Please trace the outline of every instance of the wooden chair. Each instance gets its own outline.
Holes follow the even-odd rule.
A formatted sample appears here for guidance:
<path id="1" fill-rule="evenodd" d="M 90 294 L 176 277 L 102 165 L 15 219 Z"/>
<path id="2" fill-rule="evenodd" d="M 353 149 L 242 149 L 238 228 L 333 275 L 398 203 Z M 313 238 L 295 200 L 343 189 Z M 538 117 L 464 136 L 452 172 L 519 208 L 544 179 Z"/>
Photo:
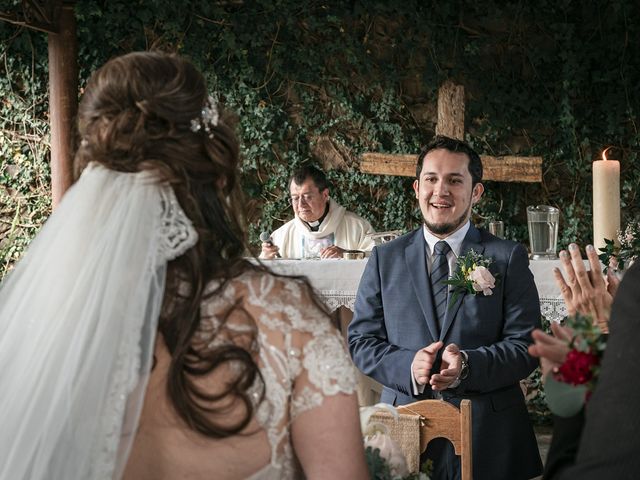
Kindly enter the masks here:
<path id="1" fill-rule="evenodd" d="M 442 437 L 452 442 L 456 456 L 460 456 L 461 464 L 461 480 L 472 480 L 472 422 L 471 401 L 463 398 L 459 409 L 443 400 L 424 400 L 397 407 L 398 413 L 418 415 L 420 419 L 420 454 L 425 451 L 429 442 L 435 438 Z"/>
<path id="2" fill-rule="evenodd" d="M 426 449 L 429 442 L 435 438 L 442 437 L 452 442 L 456 455 L 461 456 L 461 480 L 472 480 L 471 400 L 466 399 L 461 402 L 460 409 L 442 400 L 424 400 L 397 407 L 399 415 L 397 419 L 389 412 L 382 410 L 373 414 L 370 421 L 382 423 L 387 426 L 391 437 L 398 443 L 405 455 L 410 472 L 418 472 L 420 464 L 420 456 Z"/>

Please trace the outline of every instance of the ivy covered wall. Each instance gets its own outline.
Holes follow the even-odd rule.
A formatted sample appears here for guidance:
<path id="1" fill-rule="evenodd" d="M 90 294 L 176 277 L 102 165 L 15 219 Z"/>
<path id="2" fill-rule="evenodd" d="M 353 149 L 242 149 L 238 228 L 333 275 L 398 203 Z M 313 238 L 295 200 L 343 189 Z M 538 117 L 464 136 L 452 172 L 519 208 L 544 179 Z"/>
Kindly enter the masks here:
<path id="1" fill-rule="evenodd" d="M 640 57 L 636 48 L 640 32 L 640 5 L 634 0 L 596 0 L 586 3 L 567 0 L 510 1 L 502 0 L 443 2 L 428 0 L 379 1 L 243 0 L 193 0 L 177 2 L 162 0 L 84 0 L 77 3 L 81 86 L 95 68 L 112 56 L 133 50 L 157 48 L 184 54 L 203 70 L 211 88 L 238 117 L 238 132 L 243 144 L 243 184 L 247 197 L 249 236 L 255 246 L 260 231 L 273 229 L 291 217 L 286 181 L 291 170 L 303 162 L 314 161 L 327 168 L 336 200 L 370 220 L 377 230 L 413 228 L 419 224 L 419 213 L 411 191 L 411 179 L 361 174 L 357 168 L 361 152 L 413 153 L 430 140 L 435 131 L 437 87 L 448 78 L 466 87 L 466 139 L 483 154 L 541 155 L 544 159 L 542 184 L 488 183 L 484 200 L 475 211 L 478 224 L 490 217 L 505 220 L 507 236 L 527 243 L 526 205 L 551 204 L 561 208 L 560 247 L 575 239 L 584 244 L 591 241 L 591 163 L 605 147 L 612 146 L 611 155 L 621 160 L 621 179 L 623 224 L 640 213 L 637 189 L 640 185 L 638 114 L 640 107 Z M 49 214 L 49 144 L 47 114 L 47 35 L 0 21 L 0 278 L 5 273 Z M 0 11 L 15 8 L 13 0 L 0 2 Z"/>

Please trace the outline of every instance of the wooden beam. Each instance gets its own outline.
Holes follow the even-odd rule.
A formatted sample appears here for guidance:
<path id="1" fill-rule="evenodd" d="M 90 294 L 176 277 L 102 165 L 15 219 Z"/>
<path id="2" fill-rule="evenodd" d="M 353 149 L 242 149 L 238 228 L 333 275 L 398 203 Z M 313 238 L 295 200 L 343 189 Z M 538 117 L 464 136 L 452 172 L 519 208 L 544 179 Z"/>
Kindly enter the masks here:
<path id="1" fill-rule="evenodd" d="M 77 112 L 78 98 L 78 77 L 77 58 L 78 48 L 77 43 L 76 22 L 73 2 L 65 2 L 61 8 L 58 19 L 58 33 L 49 33 L 48 38 L 49 68 L 51 140 L 52 204 L 54 209 L 73 181 L 72 164 L 72 147 L 71 143 L 74 120 Z"/>
<path id="2" fill-rule="evenodd" d="M 47 33 L 58 33 L 58 22 L 57 18 L 63 2 L 62 0 L 22 0 L 22 8 L 18 10 L 12 9 L 14 11 L 4 11 L 0 12 L 0 19 L 21 26 Z"/>
<path id="3" fill-rule="evenodd" d="M 437 108 L 438 112 L 436 130 L 436 135 L 441 135 L 460 140 L 464 140 L 464 122 L 465 106 L 464 87 L 456 84 L 448 80 L 439 88 L 438 95 Z"/>
<path id="4" fill-rule="evenodd" d="M 542 181 L 542 157 L 527 157 L 507 156 L 497 157 L 482 155 L 481 159 L 483 164 L 483 180 L 507 182 L 524 182 L 533 183 Z M 360 170 L 364 173 L 416 177 L 416 170 L 417 154 L 410 155 L 406 154 L 364 153 L 360 164 Z"/>
<path id="5" fill-rule="evenodd" d="M 530 157 L 510 156 L 506 156 L 496 157 L 481 155 L 481 159 L 483 164 L 483 179 L 487 180 L 507 182 L 522 182 L 533 183 L 542 182 L 542 166 L 543 158 L 539 156 Z"/>

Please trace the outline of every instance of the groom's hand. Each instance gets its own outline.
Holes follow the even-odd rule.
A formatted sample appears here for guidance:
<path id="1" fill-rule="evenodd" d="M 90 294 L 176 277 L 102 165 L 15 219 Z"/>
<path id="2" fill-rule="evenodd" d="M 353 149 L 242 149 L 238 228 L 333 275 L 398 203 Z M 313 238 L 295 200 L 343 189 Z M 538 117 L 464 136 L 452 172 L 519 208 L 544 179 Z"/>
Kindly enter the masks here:
<path id="1" fill-rule="evenodd" d="M 442 356 L 440 373 L 432 375 L 429 382 L 433 390 L 440 391 L 446 389 L 459 377 L 462 365 L 461 355 L 459 347 L 455 344 L 449 344 L 443 352 Z"/>
<path id="2" fill-rule="evenodd" d="M 438 350 L 443 347 L 443 342 L 439 341 L 431 344 L 419 350 L 414 357 L 412 364 L 412 372 L 415 380 L 418 385 L 425 385 L 428 381 Z"/>

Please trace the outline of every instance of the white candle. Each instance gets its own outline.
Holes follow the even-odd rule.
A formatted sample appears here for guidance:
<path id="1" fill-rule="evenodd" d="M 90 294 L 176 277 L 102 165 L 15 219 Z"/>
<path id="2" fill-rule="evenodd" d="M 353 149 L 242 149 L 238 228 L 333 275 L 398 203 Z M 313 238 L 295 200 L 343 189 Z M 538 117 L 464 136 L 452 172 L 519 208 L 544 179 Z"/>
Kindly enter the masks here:
<path id="1" fill-rule="evenodd" d="M 617 232 L 620 228 L 620 163 L 616 160 L 608 160 L 605 155 L 606 150 L 602 153 L 603 161 L 593 161 L 593 242 L 597 252 L 606 245 L 604 239 L 613 239 L 617 242 Z"/>

